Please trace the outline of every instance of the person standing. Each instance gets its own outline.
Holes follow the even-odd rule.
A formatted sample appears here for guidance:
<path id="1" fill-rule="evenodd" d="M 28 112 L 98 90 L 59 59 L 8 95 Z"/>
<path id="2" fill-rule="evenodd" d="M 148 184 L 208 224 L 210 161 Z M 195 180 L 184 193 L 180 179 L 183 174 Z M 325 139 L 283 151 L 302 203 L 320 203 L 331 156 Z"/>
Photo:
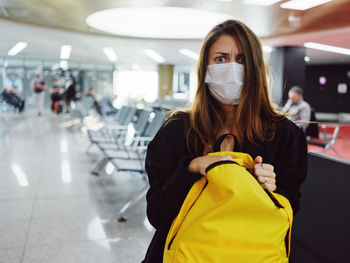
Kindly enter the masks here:
<path id="1" fill-rule="evenodd" d="M 285 105 L 282 109 L 282 113 L 291 113 L 288 117 L 291 121 L 296 122 L 296 125 L 305 132 L 305 131 L 309 124 L 310 123 L 306 123 L 309 122 L 311 118 L 311 108 L 309 104 L 305 101 L 303 99 L 303 91 L 300 87 L 296 86 L 293 86 L 289 91 L 288 95 L 289 99 Z M 300 122 L 304 122 L 305 123 L 300 123 Z"/>
<path id="2" fill-rule="evenodd" d="M 61 111 L 59 108 L 63 106 L 59 104 L 62 99 L 62 92 L 63 94 L 62 88 L 59 84 L 59 80 L 57 79 L 55 79 L 53 85 L 50 90 L 51 96 L 52 105 L 51 106 L 51 110 L 56 113 L 62 112 Z"/>
<path id="3" fill-rule="evenodd" d="M 211 156 L 207 154 L 218 150 L 214 146 L 223 138 L 220 150 L 248 153 L 254 161 L 254 167 L 251 173 L 263 189 L 277 193 L 287 198 L 294 213 L 299 210 L 300 187 L 305 179 L 307 171 L 307 145 L 304 133 L 291 121 L 282 114 L 276 112 L 270 100 L 266 70 L 261 43 L 255 34 L 244 24 L 235 20 L 228 20 L 212 28 L 203 43 L 198 64 L 198 86 L 195 99 L 190 109 L 174 113 L 165 123 L 148 146 L 145 166 L 150 185 L 147 195 L 147 214 L 149 221 L 156 230 L 145 257 L 143 263 L 161 263 L 165 252 L 170 248 L 166 246 L 167 235 L 174 220 L 177 216 L 188 193 L 195 182 L 206 176 L 207 168 L 217 163 L 233 160 L 230 156 L 223 155 Z M 284 256 L 284 251 L 274 249 L 276 254 Z M 266 220 L 257 211 L 256 218 Z M 241 210 L 231 211 L 239 216 Z M 235 251 L 234 246 L 224 251 Z M 241 262 L 252 261 L 248 257 Z"/>
<path id="4" fill-rule="evenodd" d="M 35 78 L 32 82 L 32 88 L 34 91 L 34 97 L 35 103 L 37 110 L 38 116 L 41 116 L 43 110 L 44 102 L 44 92 L 46 88 L 46 84 L 39 74 L 37 74 Z"/>
<path id="5" fill-rule="evenodd" d="M 73 79 L 71 77 L 68 81 L 68 87 L 65 94 L 66 106 L 66 112 L 68 113 L 71 106 L 71 102 L 75 100 L 76 94 L 75 83 Z"/>

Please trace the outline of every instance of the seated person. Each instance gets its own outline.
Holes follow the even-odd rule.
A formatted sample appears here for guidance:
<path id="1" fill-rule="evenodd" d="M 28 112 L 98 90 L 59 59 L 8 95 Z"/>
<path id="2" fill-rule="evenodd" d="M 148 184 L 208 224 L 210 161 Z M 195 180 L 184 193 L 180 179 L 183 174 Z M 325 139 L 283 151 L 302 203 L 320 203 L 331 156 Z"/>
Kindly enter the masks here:
<path id="1" fill-rule="evenodd" d="M 2 100 L 6 102 L 7 102 L 8 99 L 10 94 L 9 93 L 8 89 L 6 88 L 4 88 L 1 94 L 2 96 Z"/>
<path id="2" fill-rule="evenodd" d="M 305 101 L 303 99 L 303 91 L 300 87 L 296 86 L 293 86 L 289 91 L 288 96 L 289 98 L 287 102 L 280 112 L 285 113 L 291 113 L 288 117 L 291 121 L 296 122 L 309 122 L 311 117 L 311 108 L 309 104 Z M 305 132 L 306 129 L 309 123 L 297 123 L 295 124 Z"/>
<path id="3" fill-rule="evenodd" d="M 94 95 L 94 91 L 93 88 L 90 87 L 88 90 L 88 92 L 86 96 L 92 99 L 93 99 L 94 103 L 94 105 L 93 106 L 96 111 L 101 115 L 102 115 L 102 113 L 99 105 Z"/>
<path id="4" fill-rule="evenodd" d="M 88 90 L 88 92 L 86 96 L 89 97 L 93 98 L 96 102 L 96 100 L 94 95 L 94 91 L 93 88 L 90 87 Z"/>
<path id="5" fill-rule="evenodd" d="M 25 102 L 26 101 L 22 100 L 18 94 L 16 94 L 14 88 L 12 88 L 8 91 L 9 90 L 5 88 L 2 93 L 3 100 L 7 103 L 13 106 L 19 110 L 21 112 L 24 110 Z"/>

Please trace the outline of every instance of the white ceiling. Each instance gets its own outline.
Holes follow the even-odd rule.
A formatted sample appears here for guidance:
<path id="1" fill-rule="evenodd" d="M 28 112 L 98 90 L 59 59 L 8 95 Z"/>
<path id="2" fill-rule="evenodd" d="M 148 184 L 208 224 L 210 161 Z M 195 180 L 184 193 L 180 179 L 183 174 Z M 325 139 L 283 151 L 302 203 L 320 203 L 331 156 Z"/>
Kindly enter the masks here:
<path id="1" fill-rule="evenodd" d="M 28 46 L 15 57 L 24 58 L 34 58 L 59 60 L 61 45 L 68 44 L 72 46 L 70 61 L 81 61 L 87 63 L 110 63 L 102 51 L 103 47 L 113 47 L 118 55 L 118 64 L 154 64 L 155 62 L 143 53 L 143 49 L 148 48 L 154 49 L 165 58 L 165 64 L 186 65 L 194 64 L 193 60 L 178 53 L 178 49 L 185 48 L 199 52 L 202 40 L 168 40 L 131 38 L 114 36 L 91 30 L 59 29 L 50 24 L 51 20 L 47 18 L 41 22 L 46 26 L 13 21 L 6 19 L 0 19 L 0 56 L 5 57 L 9 49 L 16 43 L 20 41 L 28 42 Z M 311 31 L 307 33 L 295 33 L 291 32 L 277 36 L 269 34 L 269 28 L 273 28 L 273 19 L 281 21 L 276 21 L 280 28 L 285 29 L 282 22 L 289 13 L 283 13 L 283 20 L 278 6 L 268 9 L 253 7 L 243 7 L 240 1 L 234 1 L 230 4 L 211 0 L 204 1 L 206 8 L 218 11 L 227 11 L 247 23 L 259 35 L 268 37 L 262 37 L 263 44 L 274 46 L 302 45 L 306 42 L 315 42 L 347 48 L 350 48 L 350 19 L 347 27 L 334 29 Z M 307 54 L 310 58 L 310 64 L 335 63 L 350 63 L 350 56 L 343 55 L 307 49 Z M 16 2 L 16 9 L 8 9 L 14 14 L 14 10 L 18 10 L 26 13 L 26 1 L 0 1 L 0 5 L 5 6 L 7 2 Z M 88 1 L 91 9 L 99 10 L 100 3 Z M 182 1 L 176 1 L 183 6 L 195 6 Z M 78 19 L 71 14 L 67 14 L 67 19 Z M 36 0 L 37 8 L 40 8 L 40 1 Z M 193 1 L 197 6 L 203 2 Z M 88 13 L 87 10 L 81 10 L 81 13 Z M 63 5 L 71 2 L 64 0 Z M 92 3 L 96 3 L 96 7 L 91 7 Z M 31 9 L 35 3 L 31 3 Z M 19 7 L 21 3 L 23 10 Z M 308 17 L 304 16 L 306 22 Z M 56 2 L 57 7 L 61 6 Z M 29 18 L 33 20 L 34 16 Z"/>
<path id="2" fill-rule="evenodd" d="M 164 57 L 166 64 L 192 64 L 193 60 L 178 53 L 178 49 L 187 48 L 197 52 L 200 50 L 201 41 L 195 40 L 165 40 L 143 39 L 116 37 L 73 32 L 62 30 L 31 25 L 0 19 L 0 56 L 6 56 L 9 49 L 19 41 L 23 41 L 28 42 L 28 46 L 15 57 L 37 58 L 48 59 L 55 59 L 59 60 L 61 45 L 68 44 L 72 46 L 71 56 L 69 60 L 88 62 L 103 62 L 110 63 L 102 51 L 103 47 L 111 47 L 115 49 L 118 57 L 118 63 L 125 64 L 137 63 L 144 64 L 154 64 L 154 61 L 148 57 L 143 53 L 143 49 L 150 48 L 155 50 Z"/>

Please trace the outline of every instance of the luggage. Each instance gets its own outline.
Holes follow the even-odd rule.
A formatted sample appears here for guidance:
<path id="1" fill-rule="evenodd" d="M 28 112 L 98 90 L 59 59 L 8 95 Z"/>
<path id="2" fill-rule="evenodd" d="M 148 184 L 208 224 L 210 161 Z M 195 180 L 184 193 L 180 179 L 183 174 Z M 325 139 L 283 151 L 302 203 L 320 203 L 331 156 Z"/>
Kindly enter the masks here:
<path id="1" fill-rule="evenodd" d="M 57 107 L 57 112 L 55 113 L 61 113 L 63 110 L 63 106 L 60 102 Z"/>
<path id="2" fill-rule="evenodd" d="M 225 263 L 229 262 L 246 263 L 257 263 L 288 262 L 293 214 L 289 201 L 283 196 L 263 189 L 253 175 L 252 176 L 245 167 L 252 170 L 254 163 L 250 155 L 238 152 L 217 152 L 209 155 L 231 155 L 235 161 L 223 161 L 212 164 L 207 169 L 207 176 L 203 177 L 192 186 L 183 204 L 168 233 L 164 250 L 163 263 L 205 263 Z"/>
<path id="3" fill-rule="evenodd" d="M 61 101 L 55 101 L 53 104 L 53 111 L 57 114 L 61 113 L 63 109 L 63 106 Z"/>

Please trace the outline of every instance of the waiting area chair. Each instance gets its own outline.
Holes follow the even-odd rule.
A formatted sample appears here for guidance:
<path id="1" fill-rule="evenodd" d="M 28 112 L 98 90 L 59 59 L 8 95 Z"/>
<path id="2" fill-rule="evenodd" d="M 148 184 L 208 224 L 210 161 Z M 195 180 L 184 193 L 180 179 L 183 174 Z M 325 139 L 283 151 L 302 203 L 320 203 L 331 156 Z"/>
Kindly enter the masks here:
<path id="1" fill-rule="evenodd" d="M 339 129 L 340 129 L 339 125 L 335 125 L 334 129 L 332 134 L 327 134 L 326 131 L 326 125 L 324 124 L 321 125 L 322 128 L 322 132 L 319 137 L 323 137 L 323 141 L 317 140 L 312 139 L 314 138 L 308 137 L 307 141 L 309 145 L 313 145 L 323 147 L 322 153 L 323 152 L 324 153 L 329 150 L 333 150 L 334 153 L 340 158 L 341 158 L 341 156 L 336 150 L 334 147 L 335 142 L 338 137 Z"/>
<path id="2" fill-rule="evenodd" d="M 116 114 L 112 120 L 106 121 L 104 122 L 104 126 L 98 130 L 88 130 L 87 132 L 90 143 L 86 151 L 88 154 L 90 149 L 91 149 L 93 145 L 97 145 L 103 143 L 108 144 L 112 144 L 117 143 L 118 137 L 125 135 L 129 124 L 133 122 L 133 119 L 137 111 L 136 107 L 123 106 Z"/>
<path id="3" fill-rule="evenodd" d="M 156 110 L 152 112 L 145 110 L 141 110 L 135 122 L 130 120 L 128 127 L 134 127 L 134 134 L 132 138 L 128 138 L 127 133 L 116 137 L 116 134 L 112 136 L 114 140 L 108 141 L 90 142 L 97 145 L 103 157 L 96 163 L 94 168 L 91 173 L 94 175 L 100 175 L 101 170 L 109 163 L 112 164 L 117 172 L 125 171 L 128 172 L 137 172 L 145 182 L 145 187 L 138 193 L 131 197 L 131 199 L 124 204 L 119 211 L 118 221 L 122 222 L 126 221 L 125 213 L 126 213 L 128 209 L 140 201 L 145 196 L 149 186 L 145 170 L 145 157 L 148 143 L 153 139 L 159 129 L 164 124 L 166 113 L 160 110 Z"/>
<path id="4" fill-rule="evenodd" d="M 349 262 L 350 236 L 350 211 L 349 207 L 350 193 L 349 189 L 350 185 L 350 162 L 329 156 L 323 153 L 311 151 L 308 156 L 308 174 L 306 180 L 301 189 L 301 206 L 300 210 L 295 217 L 292 232 L 291 263 L 328 263 Z"/>

